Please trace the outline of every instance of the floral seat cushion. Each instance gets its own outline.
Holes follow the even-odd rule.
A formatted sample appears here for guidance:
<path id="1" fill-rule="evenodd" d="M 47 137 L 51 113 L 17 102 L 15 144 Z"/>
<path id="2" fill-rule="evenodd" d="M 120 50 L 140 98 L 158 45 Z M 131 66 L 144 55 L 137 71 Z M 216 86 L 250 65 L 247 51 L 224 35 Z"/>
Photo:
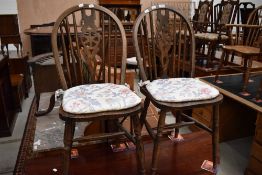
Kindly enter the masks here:
<path id="1" fill-rule="evenodd" d="M 133 65 L 137 66 L 137 62 L 136 57 L 129 57 L 131 58 L 127 58 L 127 64 L 132 65 Z"/>
<path id="2" fill-rule="evenodd" d="M 215 33 L 196 33 L 195 36 L 197 39 L 203 39 L 207 40 L 216 41 L 219 39 L 219 34 Z M 228 38 L 229 37 L 225 35 L 221 35 L 221 40 L 227 40 Z"/>
<path id="3" fill-rule="evenodd" d="M 153 81 L 146 85 L 147 89 L 156 100 L 166 102 L 181 102 L 194 101 L 211 99 L 219 95 L 219 91 L 213 87 L 203 82 L 198 79 L 192 78 L 172 78 L 168 79 L 158 79 Z"/>
<path id="4" fill-rule="evenodd" d="M 64 92 L 62 104 L 63 110 L 70 113 L 79 114 L 93 113 L 107 111 L 120 110 L 125 109 L 136 106 L 141 102 L 141 98 L 139 97 L 127 87 L 123 85 L 119 85 L 108 83 L 98 84 L 82 85 L 74 87 L 69 89 Z"/>

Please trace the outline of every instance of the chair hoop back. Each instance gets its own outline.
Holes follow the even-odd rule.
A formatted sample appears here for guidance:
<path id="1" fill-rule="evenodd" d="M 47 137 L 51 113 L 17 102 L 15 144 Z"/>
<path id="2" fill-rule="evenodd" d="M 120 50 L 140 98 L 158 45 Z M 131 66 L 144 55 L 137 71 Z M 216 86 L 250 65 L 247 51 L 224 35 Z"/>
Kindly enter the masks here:
<path id="1" fill-rule="evenodd" d="M 182 13 L 171 7 L 161 4 L 154 5 L 140 13 L 133 27 L 133 39 L 137 57 L 138 64 L 140 71 L 140 76 L 143 81 L 156 79 L 159 78 L 175 77 L 186 76 L 193 77 L 195 68 L 195 39 L 191 25 L 187 19 Z"/>
<path id="2" fill-rule="evenodd" d="M 64 89 L 81 84 L 92 83 L 103 83 L 108 82 L 120 84 L 124 84 L 125 79 L 126 61 L 126 37 L 124 29 L 121 22 L 113 12 L 103 7 L 93 4 L 81 4 L 72 7 L 63 12 L 58 18 L 54 25 L 52 33 L 52 46 L 54 57 L 62 87 Z M 58 56 L 61 51 L 62 58 Z"/>

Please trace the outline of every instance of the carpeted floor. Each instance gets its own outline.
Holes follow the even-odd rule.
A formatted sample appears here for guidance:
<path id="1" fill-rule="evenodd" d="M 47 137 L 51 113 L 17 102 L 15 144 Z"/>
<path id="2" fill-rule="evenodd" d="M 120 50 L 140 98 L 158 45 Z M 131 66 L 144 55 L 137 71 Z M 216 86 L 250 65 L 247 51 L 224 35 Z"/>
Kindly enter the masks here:
<path id="1" fill-rule="evenodd" d="M 31 105 L 26 124 L 24 132 L 19 151 L 13 175 L 22 175 L 25 162 L 28 159 L 32 156 L 34 136 L 36 123 L 36 118 L 34 114 L 35 114 L 36 110 L 36 102 L 35 98 L 34 98 Z"/>

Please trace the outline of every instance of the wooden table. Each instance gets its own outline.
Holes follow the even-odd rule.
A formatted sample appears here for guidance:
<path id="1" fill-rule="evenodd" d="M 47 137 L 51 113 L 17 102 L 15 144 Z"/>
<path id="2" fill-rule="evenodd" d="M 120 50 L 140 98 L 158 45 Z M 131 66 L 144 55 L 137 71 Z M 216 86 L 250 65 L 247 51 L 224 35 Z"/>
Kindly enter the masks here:
<path id="1" fill-rule="evenodd" d="M 34 56 L 45 53 L 52 52 L 51 41 L 51 35 L 53 26 L 42 26 L 44 27 L 39 27 L 31 28 L 24 30 L 24 32 L 25 34 L 30 36 L 31 44 L 32 57 L 33 56 Z"/>
<path id="2" fill-rule="evenodd" d="M 15 113 L 15 105 L 13 99 L 13 95 L 11 83 L 10 79 L 9 74 L 8 57 L 3 57 L 5 56 L 0 55 L 0 137 L 5 136 L 11 136 L 15 123 L 17 115 Z"/>
<path id="3" fill-rule="evenodd" d="M 262 174 L 262 102 L 255 101 L 255 94 L 258 88 L 259 84 L 262 79 L 262 76 L 257 77 L 253 78 L 253 82 L 250 82 L 248 86 L 248 91 L 250 92 L 250 96 L 246 97 L 240 95 L 241 89 L 241 84 L 242 78 L 242 74 L 232 74 L 230 75 L 221 76 L 221 80 L 223 81 L 223 84 L 216 84 L 212 81 L 213 77 L 202 78 L 202 80 L 209 83 L 214 86 L 226 97 L 224 101 L 221 106 L 221 110 L 223 110 L 223 104 L 226 103 L 230 107 L 235 108 L 235 111 L 231 109 L 230 113 L 223 113 L 222 116 L 220 112 L 220 120 L 224 120 L 224 122 L 230 122 L 226 119 L 235 114 L 237 114 L 238 118 L 235 118 L 234 123 L 229 124 L 234 128 L 238 125 L 239 120 L 244 119 L 244 124 L 245 124 L 246 120 L 249 121 L 253 121 L 253 116 L 255 120 L 253 124 L 255 128 L 255 131 L 251 151 L 248 166 L 246 170 L 245 174 Z M 240 134 L 242 130 L 246 130 L 249 124 L 247 123 L 240 128 L 236 128 Z M 247 115 L 243 118 L 239 116 L 243 115 L 241 110 L 248 110 Z M 227 102 L 231 100 L 231 105 Z M 252 127 L 248 130 L 254 130 Z M 230 131 L 226 131 L 231 135 Z M 225 128 L 221 127 L 222 131 Z"/>

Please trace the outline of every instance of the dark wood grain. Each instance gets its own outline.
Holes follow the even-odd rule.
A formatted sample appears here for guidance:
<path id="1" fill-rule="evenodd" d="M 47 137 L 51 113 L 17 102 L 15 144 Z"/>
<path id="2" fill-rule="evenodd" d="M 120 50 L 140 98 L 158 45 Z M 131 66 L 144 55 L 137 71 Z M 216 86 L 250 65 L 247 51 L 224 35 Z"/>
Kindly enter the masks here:
<path id="1" fill-rule="evenodd" d="M 148 81 L 152 81 L 157 79 L 189 77 L 195 77 L 195 39 L 193 29 L 190 23 L 182 14 L 171 7 L 163 5 L 157 5 L 148 8 L 139 15 L 133 27 L 133 38 L 137 56 L 137 60 L 140 72 L 140 76 L 143 82 Z M 152 174 L 157 174 L 159 158 L 161 155 L 159 152 L 162 148 L 160 140 L 160 136 L 164 133 L 174 131 L 170 129 L 175 129 L 175 136 L 178 136 L 179 128 L 190 125 L 195 124 L 212 133 L 212 156 L 214 164 L 214 169 L 216 169 L 218 157 L 218 125 L 219 115 L 218 111 L 219 105 L 222 101 L 223 97 L 221 94 L 214 98 L 213 99 L 173 103 L 166 101 L 157 101 L 147 89 L 146 85 L 140 86 L 140 90 L 146 97 L 144 110 L 141 116 L 141 123 L 145 125 L 150 135 L 154 141 L 151 170 Z M 188 115 L 193 108 L 206 106 L 211 104 L 214 111 L 212 128 L 209 128 L 202 123 L 193 119 L 190 115 Z M 146 113 L 149 102 L 150 102 L 159 109 L 160 116 L 159 116 L 157 128 L 151 127 L 146 117 Z M 167 112 L 172 112 L 176 119 L 176 123 L 173 125 L 165 125 L 165 117 Z"/>
<path id="2" fill-rule="evenodd" d="M 211 153 L 211 136 L 207 133 L 203 131 L 182 136 L 186 140 L 178 144 L 177 143 L 173 143 L 165 137 L 161 139 L 159 153 L 159 159 L 158 164 L 159 170 L 159 174 L 164 175 L 170 175 L 174 174 L 185 175 L 207 175 L 212 174 L 199 168 L 204 160 L 209 160 L 212 158 Z M 78 148 L 80 157 L 71 160 L 70 174 L 75 175 L 91 174 L 94 175 L 136 175 L 136 160 L 135 151 L 130 150 L 125 152 L 113 153 L 109 146 L 104 144 L 94 145 Z M 37 158 L 27 161 L 25 168 L 25 174 L 30 175 L 38 175 L 61 174 L 61 160 L 60 162 L 61 151 L 56 151 L 54 152 L 47 152 L 43 153 Z M 148 138 L 144 138 L 145 153 L 146 161 L 146 169 L 149 170 L 151 160 L 153 144 Z M 53 174 L 52 170 L 53 168 L 57 168 L 58 172 Z"/>

